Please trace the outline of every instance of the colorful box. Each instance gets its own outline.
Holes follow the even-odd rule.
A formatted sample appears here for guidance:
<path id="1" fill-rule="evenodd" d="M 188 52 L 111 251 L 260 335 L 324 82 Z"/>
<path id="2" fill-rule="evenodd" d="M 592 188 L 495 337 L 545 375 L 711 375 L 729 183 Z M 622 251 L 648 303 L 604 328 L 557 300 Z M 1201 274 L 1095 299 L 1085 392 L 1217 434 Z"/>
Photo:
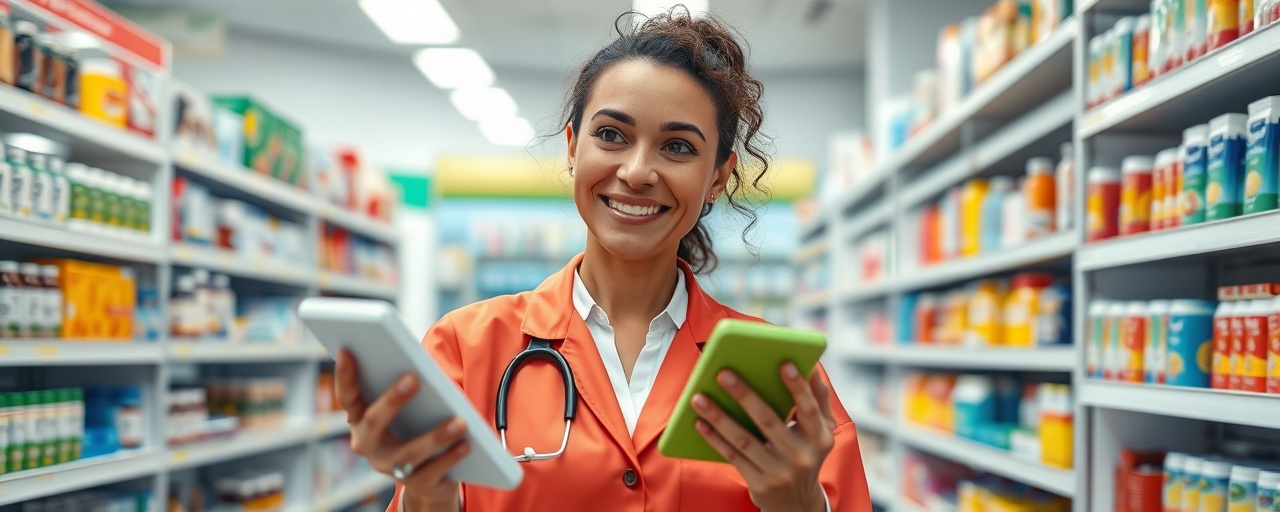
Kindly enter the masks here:
<path id="1" fill-rule="evenodd" d="M 259 174 L 268 175 L 300 187 L 305 184 L 305 174 L 303 170 L 303 133 L 297 125 L 284 119 L 259 101 L 247 96 L 222 96 L 214 98 L 214 103 L 220 107 L 243 117 L 244 123 L 243 165 Z"/>
<path id="2" fill-rule="evenodd" d="M 61 338 L 81 340 L 132 340 L 134 336 L 133 322 L 137 296 L 136 283 L 132 268 L 66 259 L 47 259 L 38 261 L 42 265 L 53 265 L 59 268 L 59 286 L 63 294 L 63 317 Z"/>

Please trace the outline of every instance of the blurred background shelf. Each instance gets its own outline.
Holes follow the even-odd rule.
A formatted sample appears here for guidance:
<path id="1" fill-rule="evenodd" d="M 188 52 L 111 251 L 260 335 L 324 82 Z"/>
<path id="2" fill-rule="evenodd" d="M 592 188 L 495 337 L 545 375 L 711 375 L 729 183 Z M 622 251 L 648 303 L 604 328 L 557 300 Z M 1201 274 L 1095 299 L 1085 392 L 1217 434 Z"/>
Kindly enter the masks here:
<path id="1" fill-rule="evenodd" d="M 331 512 L 340 510 L 355 504 L 365 497 L 394 487 L 395 481 L 389 477 L 375 473 L 360 478 L 348 483 L 329 494 L 322 495 L 317 498 L 315 509 L 318 512 Z"/>
<path id="2" fill-rule="evenodd" d="M 1076 476 L 1074 471 L 1053 468 L 1021 459 L 1008 452 L 957 437 L 950 434 L 936 432 L 920 427 L 905 425 L 898 428 L 898 436 L 907 445 L 963 464 L 1017 481 L 1029 484 L 1065 497 L 1074 497 L 1076 493 Z"/>
<path id="3" fill-rule="evenodd" d="M 130 341 L 70 340 L 32 340 L 0 339 L 0 367 L 76 365 L 148 365 L 161 363 L 164 358 L 164 351 L 160 344 L 152 342 Z"/>
<path id="4" fill-rule="evenodd" d="M 394 301 L 399 293 L 398 287 L 394 285 L 383 283 L 360 277 L 346 275 L 328 271 L 321 271 L 318 279 L 320 290 L 326 293 L 364 298 L 379 299 L 390 301 Z"/>
<path id="5" fill-rule="evenodd" d="M 111 483 L 121 482 L 149 475 L 158 474 L 162 469 L 161 454 L 154 450 L 130 450 L 113 454 L 85 459 L 49 467 L 0 475 L 0 506 L 7 505 Z"/>
<path id="6" fill-rule="evenodd" d="M 274 427 L 264 427 L 241 430 L 229 438 L 202 441 L 170 448 L 166 464 L 169 471 L 209 465 L 235 459 L 247 457 L 293 446 L 300 446 L 311 439 L 314 426 L 305 420 L 290 420 L 286 424 Z"/>

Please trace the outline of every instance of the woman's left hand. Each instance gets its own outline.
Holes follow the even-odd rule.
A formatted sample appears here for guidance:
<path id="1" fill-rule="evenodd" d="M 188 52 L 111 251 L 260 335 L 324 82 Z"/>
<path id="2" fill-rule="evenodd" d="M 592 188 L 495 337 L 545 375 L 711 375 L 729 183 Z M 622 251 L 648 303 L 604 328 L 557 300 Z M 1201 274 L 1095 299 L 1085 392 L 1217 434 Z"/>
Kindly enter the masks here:
<path id="1" fill-rule="evenodd" d="M 701 419 L 697 423 L 698 430 L 716 451 L 738 470 L 747 483 L 752 500 L 762 512 L 794 511 L 823 512 L 826 508 L 826 498 L 819 481 L 819 472 L 834 443 L 833 429 L 835 424 L 829 400 L 829 388 L 816 370 L 807 383 L 792 363 L 785 363 L 781 370 L 781 377 L 793 396 L 796 406 L 795 421 L 788 423 L 777 415 L 768 404 L 737 375 L 725 369 L 717 377 L 719 384 L 733 396 L 760 429 L 768 442 L 763 442 L 726 413 L 705 395 L 694 396 L 693 404 Z"/>

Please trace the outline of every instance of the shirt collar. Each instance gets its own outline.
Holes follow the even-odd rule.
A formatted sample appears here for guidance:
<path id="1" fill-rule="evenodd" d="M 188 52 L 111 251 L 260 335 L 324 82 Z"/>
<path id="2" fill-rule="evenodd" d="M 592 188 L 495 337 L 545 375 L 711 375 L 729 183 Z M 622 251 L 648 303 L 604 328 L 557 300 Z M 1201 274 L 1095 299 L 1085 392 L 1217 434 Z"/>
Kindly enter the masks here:
<path id="1" fill-rule="evenodd" d="M 670 319 L 675 329 L 681 328 L 686 320 L 689 302 L 689 296 L 686 285 L 684 272 L 678 270 L 676 286 L 668 306 L 655 320 L 661 319 L 664 315 Z M 603 316 L 603 311 L 591 296 L 576 269 L 574 275 L 572 297 L 574 309 L 585 322 L 594 309 L 600 309 Z"/>

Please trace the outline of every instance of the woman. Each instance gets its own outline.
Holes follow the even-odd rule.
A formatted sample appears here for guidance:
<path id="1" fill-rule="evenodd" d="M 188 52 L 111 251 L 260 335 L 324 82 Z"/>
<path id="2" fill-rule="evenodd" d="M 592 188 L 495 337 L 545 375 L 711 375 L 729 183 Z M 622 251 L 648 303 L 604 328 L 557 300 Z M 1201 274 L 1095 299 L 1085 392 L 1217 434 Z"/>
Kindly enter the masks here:
<path id="1" fill-rule="evenodd" d="M 767 165 L 758 134 L 762 121 L 761 84 L 747 73 L 744 52 L 726 26 L 714 20 L 677 11 L 652 18 L 602 49 L 584 65 L 570 94 L 564 123 L 575 204 L 589 231 L 586 251 L 532 292 L 490 299 L 449 313 L 425 335 L 424 347 L 484 415 L 494 410 L 499 381 L 508 363 L 534 339 L 549 340 L 571 366 L 581 400 L 566 449 L 560 457 L 523 464 L 524 478 L 517 490 L 506 492 L 448 481 L 445 473 L 469 452 L 456 419 L 403 444 L 387 432 L 387 424 L 420 384 L 410 375 L 372 402 L 358 395 L 356 362 L 346 352 L 338 358 L 338 394 L 352 425 L 352 447 L 378 470 L 403 477 L 389 511 L 565 511 L 598 510 L 657 511 L 760 510 L 766 512 L 867 511 L 871 509 L 853 425 L 819 370 L 806 382 L 790 363 L 778 370 L 798 404 L 794 422 L 783 421 L 731 371 L 718 375 L 718 381 L 749 412 L 768 440 L 762 443 L 703 396 L 694 397 L 699 431 L 731 464 L 670 459 L 658 454 L 657 441 L 715 323 L 722 318 L 748 318 L 719 304 L 699 288 L 694 272 L 714 267 L 716 259 L 702 221 L 719 199 L 751 215 L 739 201 L 739 150 Z M 525 367 L 512 384 L 507 438 L 514 451 L 526 446 L 548 453 L 561 445 L 564 400 L 561 376 L 549 363 L 535 362 Z"/>

